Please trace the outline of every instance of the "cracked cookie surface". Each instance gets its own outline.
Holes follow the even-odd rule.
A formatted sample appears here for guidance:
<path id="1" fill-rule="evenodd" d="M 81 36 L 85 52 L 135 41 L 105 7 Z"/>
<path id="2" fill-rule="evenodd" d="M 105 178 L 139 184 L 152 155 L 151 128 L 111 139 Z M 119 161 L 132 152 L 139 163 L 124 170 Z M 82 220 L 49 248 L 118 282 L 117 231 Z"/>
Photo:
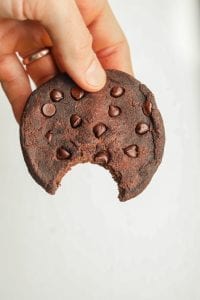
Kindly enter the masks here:
<path id="1" fill-rule="evenodd" d="M 164 147 L 164 129 L 162 119 L 153 95 L 147 87 L 131 76 L 123 72 L 115 70 L 107 70 L 107 81 L 105 86 L 101 91 L 94 93 L 89 93 L 82 90 L 65 74 L 58 75 L 34 91 L 28 99 L 21 121 L 20 132 L 21 144 L 25 160 L 32 177 L 49 193 L 54 194 L 60 184 L 62 178 L 75 164 L 89 162 L 102 166 L 110 171 L 119 188 L 119 200 L 125 201 L 134 197 L 142 192 L 151 179 L 161 161 Z"/>

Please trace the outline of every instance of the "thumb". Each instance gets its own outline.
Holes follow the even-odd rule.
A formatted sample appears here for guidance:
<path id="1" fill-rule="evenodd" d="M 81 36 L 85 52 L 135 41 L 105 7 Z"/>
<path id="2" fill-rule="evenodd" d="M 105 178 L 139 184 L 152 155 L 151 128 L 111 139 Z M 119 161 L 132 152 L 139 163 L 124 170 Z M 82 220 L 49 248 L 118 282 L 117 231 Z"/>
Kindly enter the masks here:
<path id="1" fill-rule="evenodd" d="M 103 69 L 95 53 L 92 48 L 92 38 L 87 28 L 76 4 L 74 0 L 61 0 L 57 1 L 49 0 L 45 0 L 41 1 L 29 1 L 29 3 L 38 2 L 43 4 L 34 7 L 35 10 L 33 14 L 30 8 L 25 6 L 24 9 L 27 18 L 39 21 L 47 30 L 53 42 L 53 53 L 56 61 L 61 70 L 67 72 L 74 81 L 85 90 L 92 91 L 96 91 L 100 89 L 104 86 L 106 79 L 105 71 Z"/>

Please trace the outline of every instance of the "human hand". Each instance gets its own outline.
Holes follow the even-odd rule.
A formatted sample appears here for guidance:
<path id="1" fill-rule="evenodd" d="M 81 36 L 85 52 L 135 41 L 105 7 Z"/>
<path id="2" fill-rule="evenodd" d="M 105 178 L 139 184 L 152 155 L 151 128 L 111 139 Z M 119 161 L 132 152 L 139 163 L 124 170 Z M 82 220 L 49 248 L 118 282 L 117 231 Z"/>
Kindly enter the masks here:
<path id="1" fill-rule="evenodd" d="M 113 68 L 121 70 L 131 74 L 132 72 L 129 48 L 126 39 L 115 18 L 107 1 L 103 0 L 61 0 L 57 1 L 53 0 L 0 0 L 0 81 L 5 92 L 12 106 L 16 119 L 19 122 L 26 101 L 31 92 L 30 84 L 28 74 L 33 80 L 37 86 L 40 85 L 55 75 L 60 71 L 66 72 L 79 86 L 88 91 L 98 91 L 104 86 L 106 78 L 104 70 Z M 33 62 L 24 68 L 16 54 L 17 53 L 23 58 L 46 47 L 52 47 L 51 54 Z"/>

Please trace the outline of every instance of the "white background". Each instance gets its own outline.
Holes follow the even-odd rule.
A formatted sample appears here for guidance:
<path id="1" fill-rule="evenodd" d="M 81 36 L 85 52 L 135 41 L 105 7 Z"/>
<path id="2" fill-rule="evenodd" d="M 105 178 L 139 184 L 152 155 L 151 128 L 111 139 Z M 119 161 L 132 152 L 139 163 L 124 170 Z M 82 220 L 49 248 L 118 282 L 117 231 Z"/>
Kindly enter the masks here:
<path id="1" fill-rule="evenodd" d="M 49 196 L 37 185 L 29 175 L 22 157 L 19 141 L 18 130 L 5 96 L 0 90 L 0 271 L 0 300 L 52 300 L 56 299 L 85 300 L 134 300 L 196 300 L 200 299 L 200 167 L 200 110 L 199 65 L 198 12 L 197 1 L 177 0 L 166 1 L 162 0 L 111 0 L 111 4 L 128 38 L 131 47 L 136 77 L 148 85 L 155 93 L 158 105 L 164 117 L 167 139 L 163 163 L 147 189 L 138 198 L 121 204 L 117 199 L 117 186 L 112 180 L 110 174 L 102 168 L 88 164 L 77 166 L 64 178 L 62 185 L 55 197 Z"/>

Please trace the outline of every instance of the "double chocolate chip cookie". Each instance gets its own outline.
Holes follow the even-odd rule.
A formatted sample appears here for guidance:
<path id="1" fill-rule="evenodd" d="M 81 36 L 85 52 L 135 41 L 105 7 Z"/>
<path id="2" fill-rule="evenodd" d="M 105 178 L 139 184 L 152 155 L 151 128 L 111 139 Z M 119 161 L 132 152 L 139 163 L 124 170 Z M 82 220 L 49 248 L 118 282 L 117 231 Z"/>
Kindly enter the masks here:
<path id="1" fill-rule="evenodd" d="M 100 91 L 95 93 L 88 93 L 81 89 L 65 74 L 60 74 L 41 86 L 33 92 L 27 102 L 21 121 L 20 133 L 22 150 L 30 173 L 37 182 L 50 194 L 54 194 L 60 184 L 62 178 L 75 164 L 89 162 L 102 166 L 110 171 L 119 188 L 119 200 L 125 201 L 138 195 L 147 186 L 161 161 L 164 145 L 164 129 L 162 119 L 153 95 L 147 87 L 131 76 L 123 72 L 115 70 L 108 70 L 106 86 Z"/>

